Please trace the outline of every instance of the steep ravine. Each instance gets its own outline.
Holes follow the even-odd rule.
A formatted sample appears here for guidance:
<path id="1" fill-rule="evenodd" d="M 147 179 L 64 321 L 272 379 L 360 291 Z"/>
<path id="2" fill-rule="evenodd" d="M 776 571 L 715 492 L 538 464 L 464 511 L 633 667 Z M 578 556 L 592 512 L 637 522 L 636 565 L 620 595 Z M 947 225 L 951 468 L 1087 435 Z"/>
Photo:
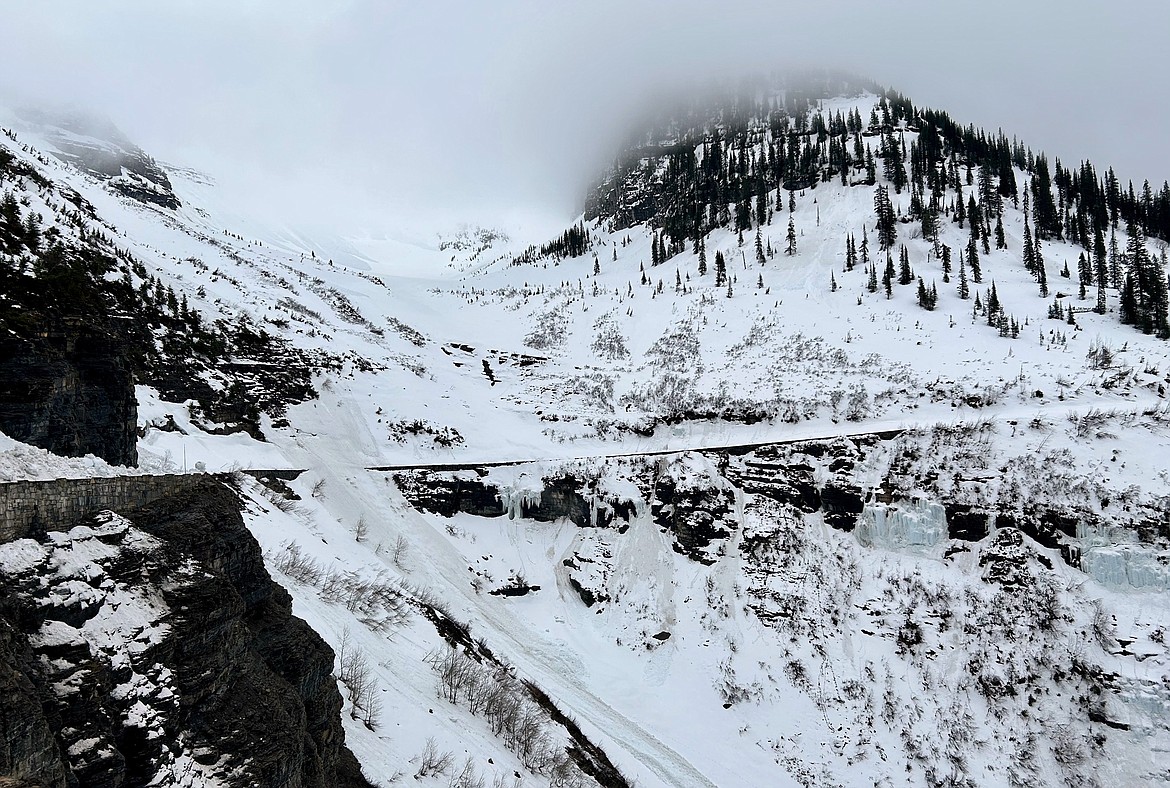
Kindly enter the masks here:
<path id="1" fill-rule="evenodd" d="M 56 788 L 70 786 L 209 785 L 325 788 L 368 785 L 344 740 L 332 650 L 305 622 L 291 615 L 291 597 L 267 575 L 258 544 L 244 526 L 236 492 L 210 477 L 183 492 L 121 515 L 107 513 L 69 530 L 0 546 L 0 697 L 5 713 L 0 719 L 0 777 Z"/>

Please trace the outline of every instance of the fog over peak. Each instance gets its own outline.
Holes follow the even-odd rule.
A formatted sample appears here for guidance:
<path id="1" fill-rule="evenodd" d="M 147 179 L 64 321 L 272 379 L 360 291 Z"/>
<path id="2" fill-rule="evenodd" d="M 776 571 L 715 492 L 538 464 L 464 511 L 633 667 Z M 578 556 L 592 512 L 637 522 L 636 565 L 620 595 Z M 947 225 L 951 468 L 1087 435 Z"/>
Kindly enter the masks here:
<path id="1" fill-rule="evenodd" d="M 838 0 L 815 5 L 751 0 L 714 3 L 599 0 L 572 4 L 517 0 L 496 3 L 269 0 L 154 3 L 61 1 L 5 10 L 0 33 L 0 90 L 49 103 L 78 105 L 110 117 L 130 138 L 161 160 L 210 171 L 231 195 L 269 216 L 352 232 L 470 220 L 494 222 L 530 215 L 556 225 L 579 212 L 586 186 L 611 157 L 636 114 L 655 98 L 693 82 L 779 68 L 812 66 L 847 70 L 901 91 L 917 103 L 946 110 L 958 121 L 1008 133 L 1071 164 L 1088 157 L 1100 168 L 1114 166 L 1121 178 L 1158 184 L 1170 176 L 1161 130 L 1167 120 L 1170 74 L 1155 58 L 1170 22 L 1170 5 L 1149 0 L 1083 7 L 1052 1 L 943 4 L 912 0 L 879 3 Z"/>

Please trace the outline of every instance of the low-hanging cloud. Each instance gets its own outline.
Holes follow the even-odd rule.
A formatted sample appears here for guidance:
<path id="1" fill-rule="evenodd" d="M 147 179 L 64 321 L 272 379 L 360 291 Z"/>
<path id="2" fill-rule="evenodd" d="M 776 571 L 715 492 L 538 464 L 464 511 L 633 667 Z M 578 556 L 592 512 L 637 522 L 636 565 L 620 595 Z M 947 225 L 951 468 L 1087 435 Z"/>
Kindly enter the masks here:
<path id="1" fill-rule="evenodd" d="M 909 0 L 803 3 L 742 0 L 711 2 L 509 0 L 496 3 L 272 0 L 151 3 L 62 0 L 6 10 L 0 40 L 0 87 L 52 103 L 78 104 L 104 113 L 157 158 L 209 170 L 234 196 L 275 217 L 353 231 L 484 217 L 487 222 L 531 214 L 563 222 L 579 211 L 586 183 L 609 158 L 635 115 L 657 97 L 691 83 L 779 67 L 823 67 L 849 70 L 895 88 L 921 103 L 949 111 L 956 119 L 1012 134 L 1073 164 L 1083 157 L 1116 169 L 1122 178 L 1159 184 L 1170 175 L 1163 143 L 1170 70 L 1156 66 L 1158 40 L 1170 26 L 1170 3 L 1071 4 L 1050 0 L 943 3 Z"/>

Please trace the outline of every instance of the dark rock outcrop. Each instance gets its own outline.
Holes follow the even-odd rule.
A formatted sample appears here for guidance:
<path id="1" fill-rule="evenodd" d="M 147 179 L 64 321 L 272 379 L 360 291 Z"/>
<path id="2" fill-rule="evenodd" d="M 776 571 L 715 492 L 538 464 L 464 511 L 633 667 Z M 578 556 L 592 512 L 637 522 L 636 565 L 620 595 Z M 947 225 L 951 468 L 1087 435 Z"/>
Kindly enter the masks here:
<path id="1" fill-rule="evenodd" d="M 969 505 L 957 504 L 950 502 L 944 502 L 949 538 L 967 541 L 978 541 L 986 537 L 989 531 L 989 515 L 986 511 L 978 510 Z"/>
<path id="2" fill-rule="evenodd" d="M 18 617 L 13 599 L 0 600 L 0 711 L 0 776 L 14 780 L 18 786 L 26 784 L 57 788 L 66 784 L 66 769 L 60 747 L 43 709 L 38 689 L 29 677 L 34 671 L 34 657 L 26 637 L 11 624 Z"/>
<path id="3" fill-rule="evenodd" d="M 864 509 L 865 494 L 859 487 L 851 485 L 840 485 L 831 483 L 825 485 L 821 492 L 821 501 L 823 509 L 823 516 L 826 523 L 839 530 L 852 531 L 856 525 L 857 519 Z"/>
<path id="4" fill-rule="evenodd" d="M 14 438 L 65 456 L 82 456 L 90 452 L 116 465 L 137 465 L 136 434 L 137 409 L 131 373 L 124 344 L 114 333 L 82 320 L 51 320 L 23 336 L 10 335 L 0 338 L 0 430 Z"/>
<path id="5" fill-rule="evenodd" d="M 0 598 L 10 601 L 0 612 L 0 690 L 19 709 L 31 683 L 40 695 L 41 715 L 32 714 L 18 727 L 0 727 L 0 775 L 30 776 L 49 786 L 144 786 L 171 759 L 179 738 L 200 767 L 234 785 L 324 788 L 368 785 L 345 744 L 340 718 L 342 701 L 333 677 L 334 653 L 303 621 L 292 616 L 290 596 L 267 575 L 258 544 L 244 526 L 234 491 L 209 477 L 179 493 L 124 513 L 131 524 L 57 535 L 45 546 L 45 566 L 0 574 Z M 141 647 L 131 650 L 129 659 L 116 659 L 82 636 L 85 622 L 120 601 L 111 588 L 152 595 L 167 604 L 160 621 L 142 621 Z M 93 590 L 78 594 L 76 579 L 51 574 L 53 550 L 89 538 L 105 546 L 85 553 L 100 556 L 86 579 Z M 70 604 L 54 601 L 54 583 L 72 583 Z M 45 728 L 51 730 L 57 754 L 45 749 Z"/>
<path id="6" fill-rule="evenodd" d="M 715 559 L 706 552 L 712 542 L 728 538 L 734 525 L 732 516 L 735 500 L 732 490 L 713 485 L 702 484 L 696 485 L 683 484 L 669 474 L 661 474 L 657 480 L 650 506 L 654 522 L 675 535 L 675 550 L 701 563 L 712 564 Z"/>
<path id="7" fill-rule="evenodd" d="M 75 112 L 56 113 L 26 109 L 21 110 L 22 120 L 40 127 L 52 146 L 54 155 L 92 176 L 106 182 L 110 188 L 127 197 L 143 203 L 174 210 L 180 206 L 167 175 L 154 159 L 133 143 L 115 126 L 107 120 Z"/>
<path id="8" fill-rule="evenodd" d="M 778 502 L 792 505 L 805 512 L 816 512 L 821 506 L 821 496 L 814 479 L 813 468 L 809 465 L 775 457 L 775 452 L 762 449 L 744 462 L 744 470 L 734 479 L 745 492 L 769 497 Z"/>
<path id="9" fill-rule="evenodd" d="M 565 517 L 578 526 L 589 526 L 591 522 L 591 505 L 580 492 L 584 482 L 568 474 L 567 476 L 544 479 L 544 484 L 538 501 L 531 504 L 524 503 L 521 508 L 523 516 L 542 522 L 553 522 Z M 608 519 L 601 521 L 603 514 L 608 518 L 608 513 L 600 511 L 598 525 L 608 525 Z"/>
<path id="10" fill-rule="evenodd" d="M 481 469 L 456 473 L 420 470 L 395 473 L 394 480 L 408 502 L 417 509 L 450 518 L 459 512 L 488 517 L 497 517 L 507 513 L 503 494 L 499 488 L 482 480 L 487 472 Z M 554 522 L 565 517 L 580 527 L 607 527 L 617 518 L 628 520 L 633 517 L 637 507 L 633 501 L 602 500 L 600 495 L 588 492 L 590 484 L 570 474 L 544 478 L 539 496 L 518 502 L 519 513 L 522 517 L 542 522 Z"/>
<path id="11" fill-rule="evenodd" d="M 408 502 L 417 509 L 446 517 L 453 517 L 456 513 L 463 512 L 480 516 L 493 517 L 504 514 L 497 489 L 479 480 L 487 473 L 480 470 L 475 479 L 468 478 L 468 474 L 455 475 L 449 473 L 424 470 L 416 470 L 407 472 L 395 473 L 393 477 L 396 484 Z"/>

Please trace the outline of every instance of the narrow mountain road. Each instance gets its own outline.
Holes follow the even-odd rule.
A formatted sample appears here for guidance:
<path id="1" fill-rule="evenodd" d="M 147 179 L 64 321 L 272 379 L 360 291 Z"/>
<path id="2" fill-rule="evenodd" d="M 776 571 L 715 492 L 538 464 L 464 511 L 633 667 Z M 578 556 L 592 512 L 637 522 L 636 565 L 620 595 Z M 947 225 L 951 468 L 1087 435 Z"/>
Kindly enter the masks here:
<path id="1" fill-rule="evenodd" d="M 390 472 L 405 470 L 424 470 L 453 471 L 527 464 L 535 462 L 564 462 L 589 459 L 609 459 L 629 457 L 660 456 L 690 452 L 721 451 L 736 454 L 745 453 L 764 447 L 844 438 L 875 437 L 888 440 L 904 432 L 906 428 L 892 428 L 887 430 L 849 432 L 825 436 L 804 436 L 739 443 L 692 445 L 635 451 L 591 454 L 557 458 L 551 457 L 485 461 L 471 461 L 452 463 L 417 463 L 366 467 L 369 471 Z"/>
<path id="2" fill-rule="evenodd" d="M 883 440 L 889 440 L 908 430 L 926 428 L 939 424 L 953 424 L 987 422 L 1006 425 L 1040 416 L 1048 420 L 1065 419 L 1072 415 L 1083 415 L 1094 411 L 1141 410 L 1138 402 L 1120 403 L 1115 401 L 1071 404 L 1050 402 L 1003 407 L 992 411 L 963 410 L 952 420 L 932 419 L 915 422 L 907 421 L 878 423 L 866 429 L 833 431 L 828 433 L 795 429 L 774 432 L 772 436 L 745 441 L 732 438 L 726 441 L 712 440 L 686 444 L 659 446 L 642 449 L 611 452 L 601 451 L 565 457 L 523 457 L 511 459 L 493 459 L 438 462 L 420 462 L 367 466 L 366 470 L 380 472 L 416 470 L 455 471 L 508 466 L 539 462 L 568 462 L 576 460 L 660 456 L 690 452 L 710 452 L 717 451 L 739 454 L 766 447 L 837 439 L 874 437 Z"/>

